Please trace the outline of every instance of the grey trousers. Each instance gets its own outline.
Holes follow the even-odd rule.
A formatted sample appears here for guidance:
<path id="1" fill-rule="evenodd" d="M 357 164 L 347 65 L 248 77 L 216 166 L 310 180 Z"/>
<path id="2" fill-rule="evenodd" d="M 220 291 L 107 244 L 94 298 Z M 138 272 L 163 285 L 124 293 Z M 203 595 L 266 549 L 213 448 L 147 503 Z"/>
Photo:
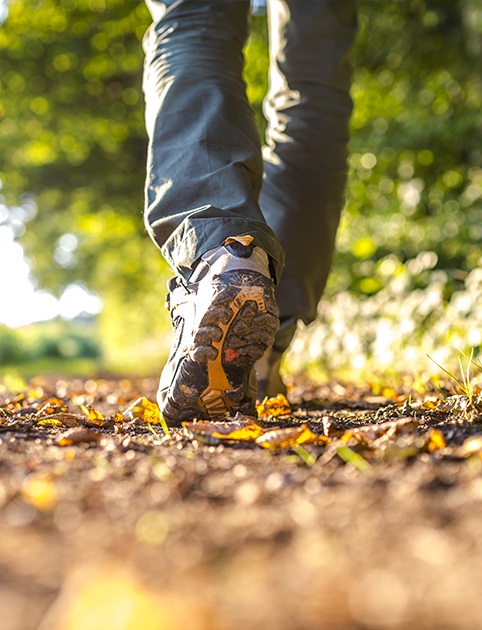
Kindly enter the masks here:
<path id="1" fill-rule="evenodd" d="M 146 0 L 154 20 L 143 41 L 146 55 L 144 79 L 146 122 L 149 137 L 145 218 L 148 231 L 177 275 L 188 278 L 197 260 L 204 252 L 223 243 L 228 236 L 249 234 L 269 255 L 275 279 L 281 326 L 274 348 L 285 351 L 299 321 L 312 322 L 332 263 L 335 236 L 340 217 L 346 174 L 346 150 L 352 104 L 349 94 L 351 74 L 349 52 L 356 33 L 355 0 L 268 0 L 270 47 L 269 89 L 263 108 L 268 122 L 265 147 L 261 146 L 242 75 L 244 61 L 242 51 L 248 35 L 249 0 Z"/>

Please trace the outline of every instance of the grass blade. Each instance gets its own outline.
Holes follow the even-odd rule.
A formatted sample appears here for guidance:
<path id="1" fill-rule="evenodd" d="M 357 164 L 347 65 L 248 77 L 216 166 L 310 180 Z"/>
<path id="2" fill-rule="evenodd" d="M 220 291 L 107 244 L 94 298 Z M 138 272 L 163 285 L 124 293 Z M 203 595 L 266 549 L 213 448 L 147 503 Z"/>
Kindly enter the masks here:
<path id="1" fill-rule="evenodd" d="M 312 467 L 317 460 L 316 456 L 310 453 L 302 446 L 298 444 L 292 445 L 292 450 L 296 453 L 308 467 Z"/>
<path id="2" fill-rule="evenodd" d="M 371 465 L 360 455 L 347 446 L 342 446 L 337 449 L 336 453 L 345 463 L 349 464 L 361 472 L 366 474 L 371 470 Z"/>
<path id="3" fill-rule="evenodd" d="M 172 439 L 172 436 L 166 421 L 161 412 L 160 414 L 160 418 L 159 418 L 164 434 L 170 439 Z"/>
<path id="4" fill-rule="evenodd" d="M 459 380 L 455 375 L 446 369 L 442 366 L 434 359 L 429 355 L 427 353 L 427 357 L 434 363 L 444 372 L 458 384 L 461 389 L 463 393 L 466 393 L 464 383 Z"/>

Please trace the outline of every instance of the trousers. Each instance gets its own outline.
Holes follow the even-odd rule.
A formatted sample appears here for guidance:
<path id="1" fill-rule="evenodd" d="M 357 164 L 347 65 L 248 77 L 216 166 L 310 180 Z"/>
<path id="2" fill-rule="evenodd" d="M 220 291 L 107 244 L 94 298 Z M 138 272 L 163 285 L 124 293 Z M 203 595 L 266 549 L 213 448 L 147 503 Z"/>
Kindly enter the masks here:
<path id="1" fill-rule="evenodd" d="M 242 77 L 244 62 L 243 51 L 249 32 L 250 0 L 145 0 L 154 20 L 144 39 L 145 63 L 143 86 L 146 103 L 146 125 L 149 138 L 146 185 L 145 223 L 149 234 L 176 274 L 188 279 L 196 263 L 206 251 L 222 244 L 229 236 L 250 235 L 268 254 L 276 287 L 281 326 L 274 348 L 282 353 L 287 348 L 300 319 L 306 324 L 314 320 L 332 262 L 335 238 L 341 212 L 347 169 L 347 148 L 352 101 L 349 94 L 351 79 L 350 49 L 356 34 L 355 0 L 267 0 L 270 55 L 269 88 L 262 108 L 267 121 L 265 144 L 261 143 Z"/>

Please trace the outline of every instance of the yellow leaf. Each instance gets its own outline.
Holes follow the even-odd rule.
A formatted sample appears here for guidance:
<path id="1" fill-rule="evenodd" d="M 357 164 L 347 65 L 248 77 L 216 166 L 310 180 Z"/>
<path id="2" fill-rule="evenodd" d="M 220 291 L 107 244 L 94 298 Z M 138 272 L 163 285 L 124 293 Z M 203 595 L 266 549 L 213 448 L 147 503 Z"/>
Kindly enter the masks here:
<path id="1" fill-rule="evenodd" d="M 92 407 L 91 405 L 87 405 L 88 415 L 88 421 L 99 426 L 103 426 L 105 423 L 103 415 Z"/>
<path id="2" fill-rule="evenodd" d="M 439 400 L 426 399 L 423 403 L 423 408 L 430 410 L 434 410 L 441 406 L 441 401 Z"/>
<path id="3" fill-rule="evenodd" d="M 212 434 L 213 437 L 222 439 L 227 440 L 248 441 L 254 441 L 263 434 L 264 431 L 262 427 L 254 423 L 242 428 L 236 429 L 227 434 L 224 435 L 215 431 Z"/>
<path id="4" fill-rule="evenodd" d="M 279 394 L 275 397 L 270 398 L 266 397 L 261 404 L 257 405 L 257 412 L 259 417 L 275 417 L 283 415 L 289 415 L 291 412 L 291 406 L 286 398 L 283 394 Z"/>
<path id="5" fill-rule="evenodd" d="M 446 447 L 445 439 L 441 431 L 436 429 L 431 429 L 429 433 L 429 440 L 427 446 L 428 452 L 432 452 Z"/>
<path id="6" fill-rule="evenodd" d="M 43 426 L 63 426 L 63 424 L 60 420 L 53 418 L 46 418 L 37 422 L 38 425 Z"/>
<path id="7" fill-rule="evenodd" d="M 57 426 L 64 426 L 68 427 L 77 426 L 79 423 L 78 417 L 73 414 L 64 412 L 60 412 L 45 417 L 37 423 L 40 424 L 51 424 Z M 51 423 L 46 421 L 56 421 Z M 56 423 L 60 422 L 60 424 Z"/>
<path id="8" fill-rule="evenodd" d="M 197 422 L 193 423 L 185 422 L 181 425 L 190 432 L 196 440 L 211 444 L 217 444 L 224 440 L 227 441 L 255 441 L 257 437 L 261 436 L 264 430 L 250 419 L 246 420 L 235 420 L 227 422 Z"/>
<path id="9" fill-rule="evenodd" d="M 125 419 L 130 420 L 137 418 L 145 422 L 152 424 L 157 424 L 161 422 L 159 408 L 157 404 L 150 401 L 145 397 L 141 396 L 126 409 L 123 414 Z"/>
<path id="10" fill-rule="evenodd" d="M 315 434 L 305 424 L 298 427 L 292 427 L 281 429 L 275 429 L 265 433 L 256 439 L 256 443 L 260 446 L 271 450 L 289 447 L 298 444 L 310 444 L 319 442 L 323 442 L 328 439 L 323 436 L 319 436 Z"/>
<path id="11" fill-rule="evenodd" d="M 353 439 L 355 436 L 355 434 L 354 430 L 346 430 L 340 438 L 343 443 L 346 443 Z"/>

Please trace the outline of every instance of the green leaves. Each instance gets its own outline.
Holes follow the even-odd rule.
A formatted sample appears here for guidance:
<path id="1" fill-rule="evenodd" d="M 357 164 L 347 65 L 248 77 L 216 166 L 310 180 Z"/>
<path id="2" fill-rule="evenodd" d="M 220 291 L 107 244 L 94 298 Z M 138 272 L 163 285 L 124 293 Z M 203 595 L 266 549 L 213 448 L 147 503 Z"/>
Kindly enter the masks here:
<path id="1" fill-rule="evenodd" d="M 83 241 L 80 217 L 90 213 L 98 217 L 100 208 L 108 202 L 117 215 L 130 214 L 136 226 L 129 231 L 134 239 L 144 240 L 141 216 L 146 145 L 141 94 L 141 82 L 143 55 L 140 43 L 141 32 L 146 30 L 150 20 L 145 4 L 113 0 L 108 3 L 95 3 L 83 0 L 74 3 L 49 0 L 13 0 L 9 5 L 9 13 L 0 33 L 0 85 L 2 89 L 2 106 L 0 110 L 0 145 L 2 149 L 0 174 L 7 203 L 15 204 L 22 193 L 32 191 L 37 195 L 40 212 L 34 226 L 26 234 L 24 243 L 29 253 L 35 254 L 36 273 L 42 278 L 44 285 L 55 289 L 73 277 L 52 261 L 53 243 L 65 232 L 72 232 Z M 80 248 L 76 268 L 77 276 L 96 288 L 96 280 L 86 259 L 91 253 Z"/>
<path id="2" fill-rule="evenodd" d="M 0 204 L 19 205 L 22 193 L 33 192 L 40 211 L 21 238 L 36 275 L 44 288 L 60 291 L 70 281 L 82 281 L 104 298 L 110 331 L 127 324 L 133 339 L 158 319 L 160 282 L 153 287 L 151 278 L 162 278 L 159 252 L 147 242 L 142 217 L 146 146 L 143 97 L 141 88 L 143 57 L 141 40 L 151 20 L 144 2 L 125 0 L 9 0 L 9 14 L 0 31 L 0 176 L 3 186 Z M 352 138 L 346 210 L 338 237 L 338 248 L 328 296 L 345 291 L 373 299 L 392 282 L 397 285 L 388 292 L 399 300 L 409 291 L 440 287 L 441 302 L 463 287 L 464 279 L 482 260 L 481 236 L 482 214 L 482 181 L 479 122 L 482 99 L 480 43 L 481 33 L 478 0 L 414 0 L 385 2 L 381 12 L 379 0 L 362 0 L 359 9 L 360 32 L 354 51 Z M 267 32 L 264 18 L 256 17 L 251 20 L 251 35 L 247 47 L 245 76 L 261 133 L 265 128 L 260 106 L 267 87 Z M 79 241 L 74 255 L 64 267 L 60 256 L 54 257 L 60 239 L 67 232 Z M 380 313 L 380 304 L 375 302 L 371 310 Z M 116 339 L 126 340 L 123 329 Z M 436 261 L 426 265 L 425 255 Z M 137 307 L 141 298 L 142 314 Z"/>

